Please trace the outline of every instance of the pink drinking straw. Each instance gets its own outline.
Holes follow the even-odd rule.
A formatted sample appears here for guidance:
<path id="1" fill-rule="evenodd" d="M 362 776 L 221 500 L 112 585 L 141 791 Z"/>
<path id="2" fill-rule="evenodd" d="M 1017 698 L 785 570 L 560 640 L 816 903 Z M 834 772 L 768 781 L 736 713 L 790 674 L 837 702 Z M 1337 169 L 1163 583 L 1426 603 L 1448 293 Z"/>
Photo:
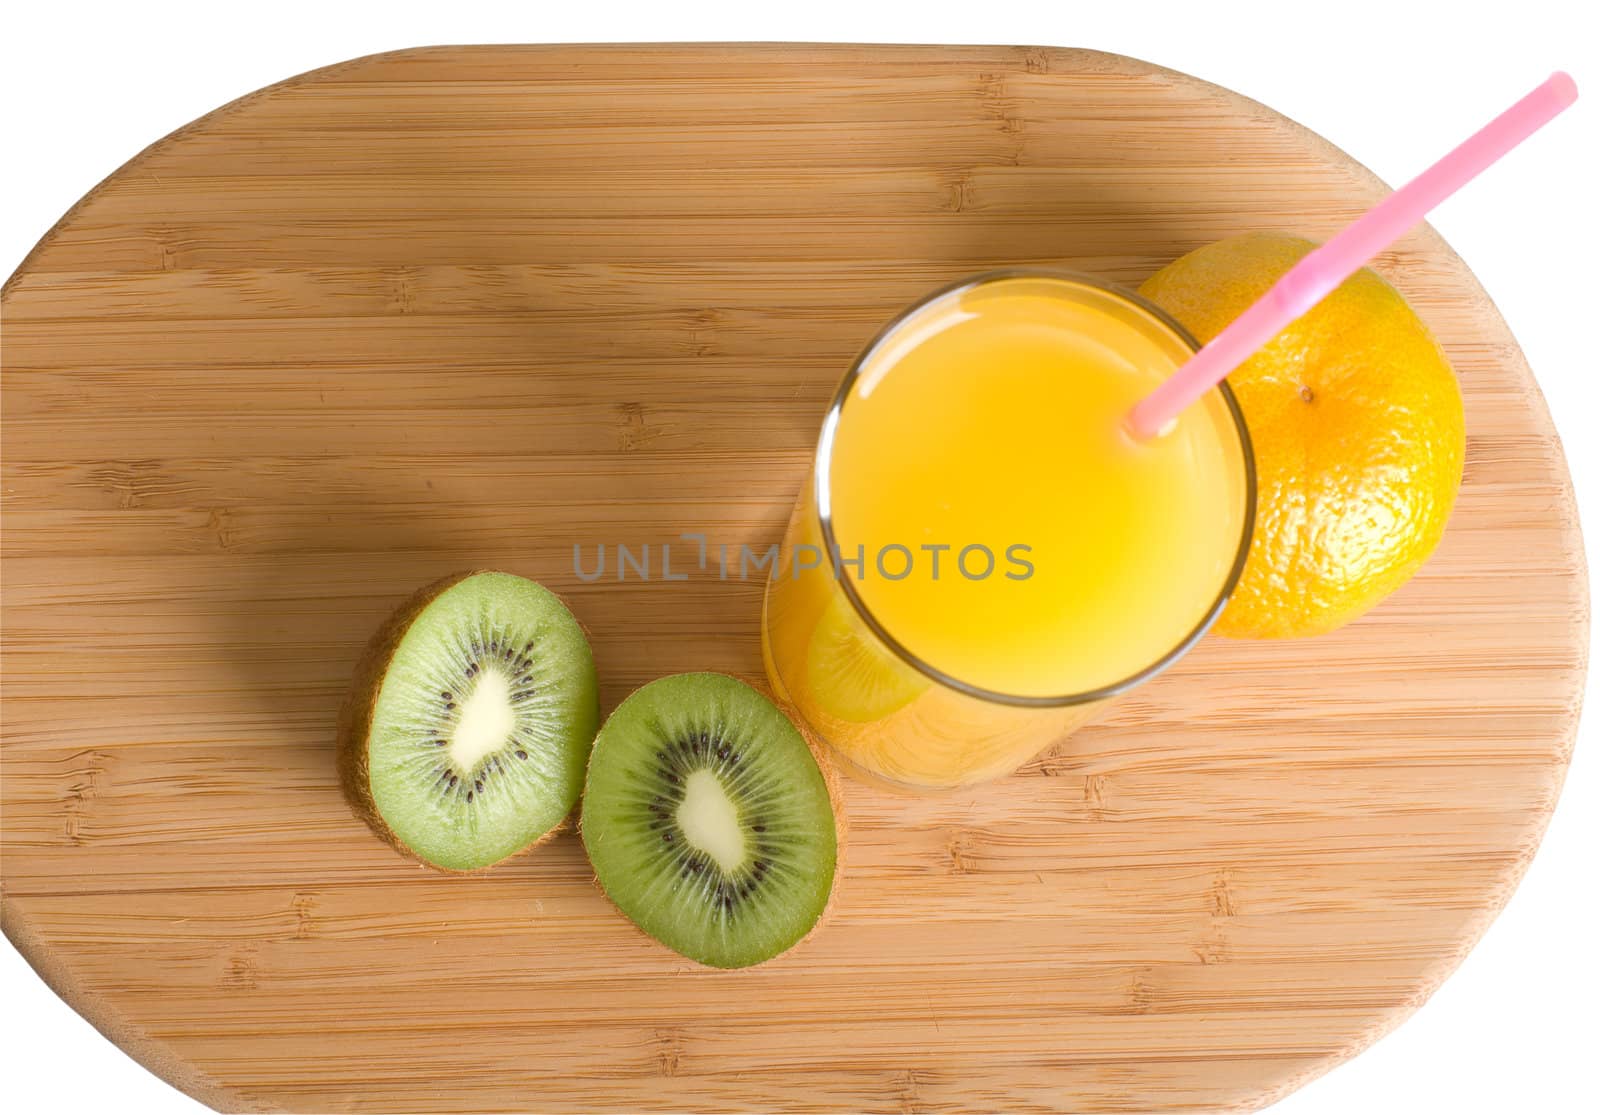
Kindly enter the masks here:
<path id="1" fill-rule="evenodd" d="M 1261 297 L 1133 409 L 1128 420 L 1136 437 L 1155 437 L 1184 410 L 1297 318 L 1304 314 L 1381 251 L 1422 221 L 1426 214 L 1572 104 L 1578 95 L 1574 80 L 1567 74 L 1559 71 L 1410 182 L 1394 192 L 1293 266 Z"/>

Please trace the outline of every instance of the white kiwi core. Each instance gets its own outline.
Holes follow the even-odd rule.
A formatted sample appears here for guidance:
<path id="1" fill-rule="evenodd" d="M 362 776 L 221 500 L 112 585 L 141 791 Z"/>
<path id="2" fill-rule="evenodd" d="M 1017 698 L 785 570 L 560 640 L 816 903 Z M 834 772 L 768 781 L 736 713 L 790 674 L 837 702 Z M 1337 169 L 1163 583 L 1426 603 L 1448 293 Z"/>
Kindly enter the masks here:
<path id="1" fill-rule="evenodd" d="M 478 676 L 470 693 L 464 698 L 459 718 L 449 741 L 449 755 L 460 770 L 472 772 L 480 760 L 502 748 L 507 742 L 516 726 L 516 714 L 512 704 L 509 680 L 504 673 L 492 666 L 486 666 Z"/>
<path id="2" fill-rule="evenodd" d="M 725 871 L 732 872 L 743 863 L 745 855 L 745 840 L 736 806 L 726 792 L 717 776 L 707 768 L 689 773 L 685 781 L 684 796 L 676 811 L 675 817 L 688 842 L 695 848 L 709 856 Z"/>

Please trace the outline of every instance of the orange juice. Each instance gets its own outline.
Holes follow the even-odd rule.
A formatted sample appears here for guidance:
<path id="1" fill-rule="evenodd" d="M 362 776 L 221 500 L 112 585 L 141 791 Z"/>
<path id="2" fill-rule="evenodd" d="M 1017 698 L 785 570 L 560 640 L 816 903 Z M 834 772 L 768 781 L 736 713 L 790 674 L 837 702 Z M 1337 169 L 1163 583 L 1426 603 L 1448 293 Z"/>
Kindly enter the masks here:
<path id="1" fill-rule="evenodd" d="M 1193 353 L 1183 333 L 1138 300 L 1066 276 L 1018 274 L 988 277 L 933 297 L 904 316 L 858 359 L 826 421 L 814 475 L 791 523 L 782 563 L 769 585 L 763 643 L 771 682 L 855 766 L 900 783 L 951 786 L 1005 773 L 1088 718 L 1096 704 L 1164 666 L 1204 631 L 1236 579 L 1247 546 L 1253 497 L 1248 445 L 1229 396 L 1215 390 L 1154 441 L 1138 442 L 1124 428 L 1127 411 Z"/>

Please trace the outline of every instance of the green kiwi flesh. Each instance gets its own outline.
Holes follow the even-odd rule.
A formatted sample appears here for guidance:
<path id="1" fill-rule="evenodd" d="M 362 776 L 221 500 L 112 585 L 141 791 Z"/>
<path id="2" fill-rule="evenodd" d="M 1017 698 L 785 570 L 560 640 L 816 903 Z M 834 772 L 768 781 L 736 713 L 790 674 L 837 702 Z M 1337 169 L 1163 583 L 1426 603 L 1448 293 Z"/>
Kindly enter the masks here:
<path id="1" fill-rule="evenodd" d="M 580 832 L 600 885 L 612 902 L 650 936 L 690 959 L 712 967 L 737 968 L 759 963 L 787 950 L 810 932 L 827 908 L 838 858 L 838 832 L 829 783 L 803 736 L 777 706 L 751 687 L 724 674 L 698 673 L 662 678 L 636 691 L 613 712 L 596 738 L 587 773 Z"/>
<path id="2" fill-rule="evenodd" d="M 577 621 L 554 594 L 532 581 L 498 571 L 453 576 L 426 588 L 404 606 L 374 639 L 359 671 L 341 723 L 341 765 L 348 794 L 381 835 L 426 862 L 446 870 L 468 871 L 491 865 L 536 843 L 559 825 L 578 799 L 598 719 L 598 692 L 591 650 Z"/>

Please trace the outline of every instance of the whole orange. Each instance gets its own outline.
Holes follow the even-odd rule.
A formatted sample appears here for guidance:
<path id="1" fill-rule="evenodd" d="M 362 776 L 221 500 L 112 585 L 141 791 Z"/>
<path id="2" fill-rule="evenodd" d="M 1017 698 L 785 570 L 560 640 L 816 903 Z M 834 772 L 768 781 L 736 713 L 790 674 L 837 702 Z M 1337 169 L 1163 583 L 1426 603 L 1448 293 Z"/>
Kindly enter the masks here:
<path id="1" fill-rule="evenodd" d="M 1456 377 L 1429 330 L 1395 289 L 1369 269 L 1361 270 L 1227 377 L 1251 432 L 1258 479 L 1258 503 L 1253 540 L 1241 581 L 1215 628 L 1225 635 L 1259 638 L 1305 636 L 1332 631 L 1366 612 L 1407 580 L 1434 550 L 1444 530 L 1462 477 L 1465 417 Z M 1203 342 L 1210 340 L 1314 246 L 1314 241 L 1281 234 L 1251 234 L 1222 241 L 1184 255 L 1144 282 L 1139 291 L 1174 316 Z"/>

